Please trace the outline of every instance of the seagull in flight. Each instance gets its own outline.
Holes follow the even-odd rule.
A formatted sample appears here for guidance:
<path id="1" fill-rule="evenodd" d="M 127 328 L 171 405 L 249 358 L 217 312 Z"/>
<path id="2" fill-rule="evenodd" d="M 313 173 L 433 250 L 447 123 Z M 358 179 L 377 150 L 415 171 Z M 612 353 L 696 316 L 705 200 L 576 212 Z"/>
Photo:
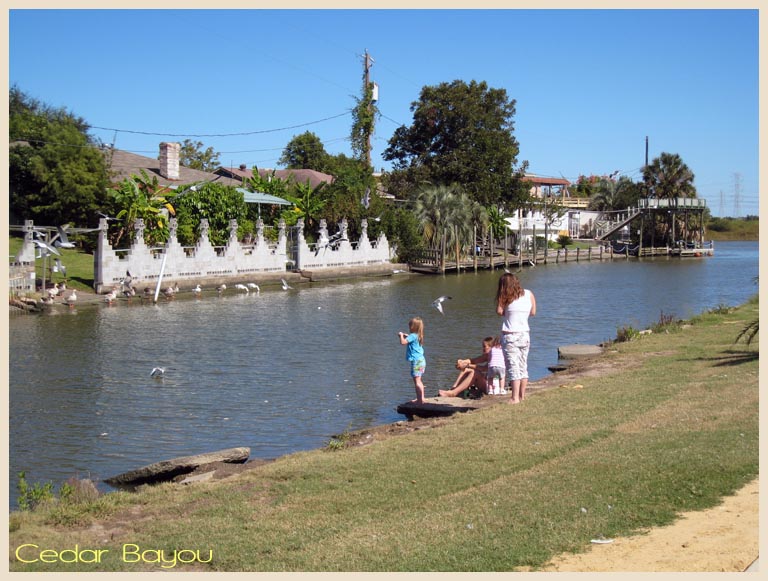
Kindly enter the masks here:
<path id="1" fill-rule="evenodd" d="M 47 244 L 41 240 L 35 239 L 32 241 L 35 245 L 43 251 L 48 253 L 52 253 L 61 257 L 61 253 L 55 248 Z"/>
<path id="2" fill-rule="evenodd" d="M 284 290 L 294 289 L 293 288 L 293 287 L 289 285 L 288 284 L 285 280 L 281 278 L 282 288 Z"/>
<path id="3" fill-rule="evenodd" d="M 442 314 L 444 314 L 442 302 L 443 303 L 445 300 L 452 299 L 452 297 L 444 295 L 439 297 L 432 302 L 432 306 L 433 306 Z"/>
<path id="4" fill-rule="evenodd" d="M 70 249 L 75 248 L 75 244 L 69 241 L 65 230 L 69 227 L 68 223 L 65 227 L 57 226 L 57 231 L 58 233 L 56 237 L 54 237 L 55 242 L 54 243 L 56 247 L 66 248 Z"/>
<path id="5" fill-rule="evenodd" d="M 118 219 L 107 215 L 107 214 L 97 211 L 96 213 L 103 218 L 108 221 L 117 221 Z"/>

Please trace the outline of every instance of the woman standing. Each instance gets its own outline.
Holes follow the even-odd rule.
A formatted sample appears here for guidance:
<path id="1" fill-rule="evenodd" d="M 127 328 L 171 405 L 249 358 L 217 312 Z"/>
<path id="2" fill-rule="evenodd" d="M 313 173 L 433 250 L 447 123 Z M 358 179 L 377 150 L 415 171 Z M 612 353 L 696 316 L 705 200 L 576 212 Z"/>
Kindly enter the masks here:
<path id="1" fill-rule="evenodd" d="M 497 308 L 497 314 L 504 317 L 502 329 L 502 345 L 505 359 L 507 378 L 510 379 L 511 399 L 509 403 L 514 404 L 518 403 L 524 399 L 528 380 L 527 360 L 530 346 L 530 338 L 528 320 L 529 316 L 536 316 L 536 299 L 530 290 L 522 288 L 518 279 L 514 274 L 505 273 L 499 280 L 496 298 Z"/>

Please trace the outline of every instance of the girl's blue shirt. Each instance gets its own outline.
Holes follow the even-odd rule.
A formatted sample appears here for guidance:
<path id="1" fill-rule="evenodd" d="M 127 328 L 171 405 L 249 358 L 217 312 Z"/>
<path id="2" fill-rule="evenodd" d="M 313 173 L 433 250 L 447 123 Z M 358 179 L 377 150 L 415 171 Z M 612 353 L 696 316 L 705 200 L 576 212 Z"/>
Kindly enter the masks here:
<path id="1" fill-rule="evenodd" d="M 409 361 L 417 361 L 424 358 L 424 351 L 423 346 L 420 344 L 417 333 L 410 333 L 406 338 L 407 343 L 406 352 L 406 359 Z"/>

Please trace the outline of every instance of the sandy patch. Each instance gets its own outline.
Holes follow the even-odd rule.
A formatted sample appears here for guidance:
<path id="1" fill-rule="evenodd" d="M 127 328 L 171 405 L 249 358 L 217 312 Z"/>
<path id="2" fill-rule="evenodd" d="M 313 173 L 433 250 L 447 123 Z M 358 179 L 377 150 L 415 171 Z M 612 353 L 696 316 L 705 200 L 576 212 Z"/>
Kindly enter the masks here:
<path id="1" fill-rule="evenodd" d="M 759 543 L 758 535 L 759 513 L 759 480 L 754 480 L 733 496 L 725 498 L 722 504 L 709 510 L 684 513 L 678 521 L 666 527 L 652 529 L 645 534 L 624 538 L 616 538 L 612 544 L 594 545 L 584 554 L 563 555 L 554 559 L 543 571 L 575 572 L 742 572 L 758 557 Z"/>

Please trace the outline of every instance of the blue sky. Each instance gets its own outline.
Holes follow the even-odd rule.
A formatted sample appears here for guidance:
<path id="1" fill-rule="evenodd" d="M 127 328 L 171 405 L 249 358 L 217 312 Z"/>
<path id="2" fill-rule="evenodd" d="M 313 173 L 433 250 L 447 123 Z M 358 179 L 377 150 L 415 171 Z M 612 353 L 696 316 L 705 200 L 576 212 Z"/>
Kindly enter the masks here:
<path id="1" fill-rule="evenodd" d="M 361 92 L 364 50 L 374 58 L 370 79 L 379 84 L 379 118 L 371 156 L 376 169 L 391 167 L 380 157 L 397 126 L 412 121 L 411 107 L 423 86 L 458 80 L 487 82 L 492 88 L 503 88 L 516 103 L 515 135 L 521 145 L 518 161 L 528 160 L 530 173 L 575 179 L 580 175 L 620 173 L 638 181 L 645 158 L 645 140 L 648 136 L 650 161 L 663 152 L 678 153 L 694 173 L 697 190 L 715 215 L 758 215 L 759 76 L 758 10 L 381 10 L 330 9 L 320 10 L 15 10 L 9 11 L 9 82 L 33 97 L 81 116 L 93 127 L 92 135 L 119 148 L 155 158 L 160 141 L 196 140 L 219 151 L 221 165 L 276 167 L 282 150 L 292 137 L 310 130 L 320 137 L 329 153 L 349 153 L 350 111 Z"/>

